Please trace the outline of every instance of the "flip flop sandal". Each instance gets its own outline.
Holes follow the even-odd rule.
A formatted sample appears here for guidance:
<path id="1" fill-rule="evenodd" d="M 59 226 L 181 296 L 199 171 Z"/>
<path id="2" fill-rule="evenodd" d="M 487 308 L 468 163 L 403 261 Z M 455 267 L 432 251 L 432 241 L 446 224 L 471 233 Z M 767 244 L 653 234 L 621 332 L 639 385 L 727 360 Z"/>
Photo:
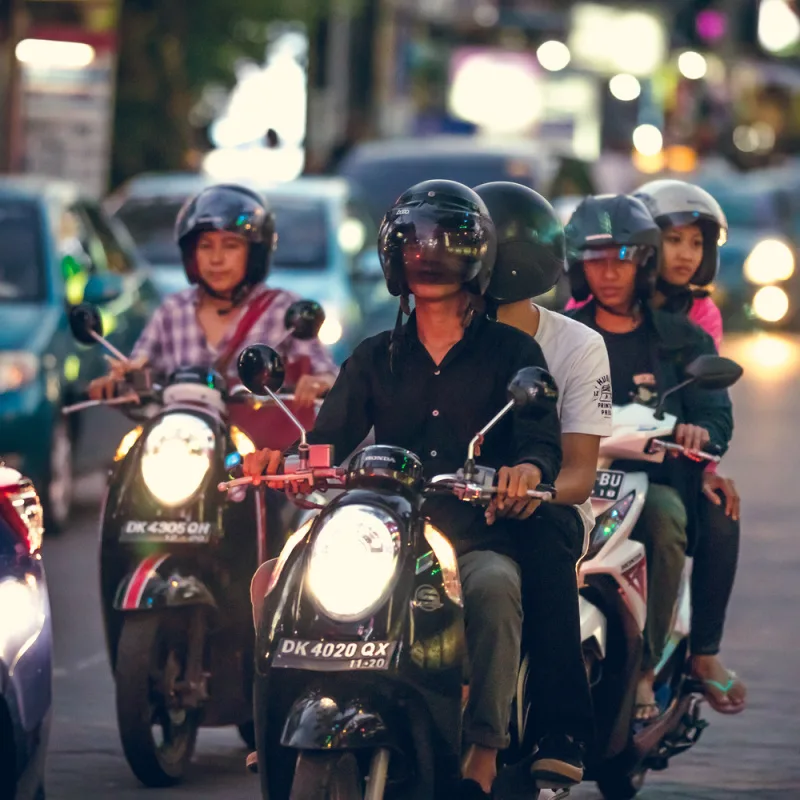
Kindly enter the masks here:
<path id="1" fill-rule="evenodd" d="M 746 701 L 738 705 L 728 704 L 721 704 L 719 700 L 713 693 L 709 691 L 708 687 L 715 689 L 726 697 L 731 690 L 739 681 L 737 675 L 732 671 L 728 670 L 727 672 L 729 679 L 725 684 L 709 679 L 702 679 L 696 678 L 703 686 L 703 693 L 710 706 L 718 713 L 730 715 L 741 713 L 746 708 Z"/>
<path id="2" fill-rule="evenodd" d="M 635 704 L 632 719 L 633 726 L 645 726 L 657 720 L 661 714 L 660 706 L 655 702 L 649 703 L 639 703 Z M 637 713 L 645 709 L 651 709 L 655 711 L 654 714 L 646 716 L 637 716 Z"/>

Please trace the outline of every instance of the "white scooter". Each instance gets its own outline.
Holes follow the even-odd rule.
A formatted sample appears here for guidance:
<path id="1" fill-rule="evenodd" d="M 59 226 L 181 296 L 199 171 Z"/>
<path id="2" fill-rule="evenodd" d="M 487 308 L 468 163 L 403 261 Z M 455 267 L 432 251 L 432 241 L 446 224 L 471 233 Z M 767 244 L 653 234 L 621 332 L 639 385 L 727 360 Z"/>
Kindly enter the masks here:
<path id="1" fill-rule="evenodd" d="M 656 698 L 662 712 L 654 722 L 634 726 L 635 690 L 640 671 L 647 603 L 647 567 L 644 546 L 630 538 L 645 502 L 649 483 L 646 472 L 625 472 L 609 469 L 616 460 L 662 463 L 668 450 L 684 454 L 684 447 L 665 440 L 672 436 L 679 419 L 662 411 L 665 397 L 691 383 L 708 390 L 722 390 L 736 383 L 743 371 L 737 363 L 717 356 L 702 356 L 686 367 L 687 380 L 664 394 L 656 410 L 637 404 L 613 408 L 613 434 L 601 442 L 599 463 L 592 503 L 596 518 L 587 552 L 579 568 L 581 630 L 584 653 L 593 693 L 597 732 L 597 749 L 588 754 L 585 780 L 594 780 L 606 800 L 627 800 L 634 797 L 642 786 L 647 771 L 665 769 L 671 757 L 692 747 L 707 724 L 700 717 L 701 692 L 688 674 L 688 639 L 690 628 L 690 591 L 691 559 L 687 559 L 677 601 L 669 641 L 656 672 Z M 523 731 L 530 708 L 518 700 L 515 708 L 517 730 Z M 519 686 L 524 688 L 528 670 L 527 655 L 522 665 Z M 718 462 L 718 456 L 701 452 L 702 459 Z"/>

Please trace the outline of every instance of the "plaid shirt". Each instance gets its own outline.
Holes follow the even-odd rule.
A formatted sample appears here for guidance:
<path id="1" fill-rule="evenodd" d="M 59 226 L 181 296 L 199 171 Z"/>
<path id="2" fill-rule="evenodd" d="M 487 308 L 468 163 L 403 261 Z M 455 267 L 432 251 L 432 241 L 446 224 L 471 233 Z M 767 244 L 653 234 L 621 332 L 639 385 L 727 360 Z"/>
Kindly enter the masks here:
<path id="1" fill-rule="evenodd" d="M 225 350 L 250 302 L 270 289 L 262 284 L 253 290 L 247 302 L 231 316 L 228 328 L 216 347 L 210 346 L 196 316 L 200 292 L 195 286 L 169 296 L 157 310 L 142 333 L 133 350 L 133 357 L 146 357 L 150 366 L 158 373 L 168 375 L 178 368 L 188 366 L 211 366 Z M 253 324 L 244 339 L 241 348 L 257 343 L 269 345 L 276 349 L 288 364 L 306 355 L 310 360 L 312 374 L 337 373 L 337 369 L 328 351 L 318 339 L 301 341 L 288 335 L 283 322 L 288 306 L 301 298 L 292 293 L 277 289 L 276 295 L 264 314 Z M 225 376 L 231 386 L 238 384 L 237 353 L 230 360 Z"/>

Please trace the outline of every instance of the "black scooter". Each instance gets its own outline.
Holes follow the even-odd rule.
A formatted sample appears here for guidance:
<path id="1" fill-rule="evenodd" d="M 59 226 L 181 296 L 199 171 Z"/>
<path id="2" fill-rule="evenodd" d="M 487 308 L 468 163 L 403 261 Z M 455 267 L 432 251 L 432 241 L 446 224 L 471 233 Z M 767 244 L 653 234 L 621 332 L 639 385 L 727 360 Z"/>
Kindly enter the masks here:
<path id="1" fill-rule="evenodd" d="M 219 485 L 229 493 L 250 484 L 290 485 L 300 494 L 345 489 L 290 537 L 271 571 L 256 638 L 256 733 L 262 796 L 274 800 L 377 800 L 386 796 L 419 800 L 443 796 L 459 774 L 465 642 L 463 600 L 455 551 L 445 535 L 429 523 L 420 512 L 424 499 L 435 494 L 448 494 L 470 503 L 486 505 L 495 493 L 495 470 L 475 465 L 475 443 L 515 406 L 535 410 L 555 401 L 552 381 L 544 369 L 521 369 L 509 386 L 509 402 L 472 441 L 463 470 L 425 480 L 420 458 L 401 447 L 370 445 L 353 456 L 346 467 L 334 468 L 329 446 L 307 444 L 302 426 L 298 456 L 288 459 L 284 474 L 231 480 Z M 273 349 L 260 345 L 244 349 L 239 360 L 239 376 L 254 394 L 275 396 L 281 384 L 281 361 Z M 541 486 L 529 496 L 551 500 L 554 487 Z"/>
<path id="2" fill-rule="evenodd" d="M 228 421 L 228 404 L 253 402 L 255 398 L 241 386 L 229 391 L 222 376 L 213 370 L 192 366 L 177 370 L 162 388 L 147 369 L 130 372 L 110 400 L 82 402 L 63 410 L 68 414 L 99 404 L 116 406 L 137 423 L 118 446 L 101 511 L 100 556 L 101 600 L 107 650 L 115 681 L 117 721 L 124 752 L 133 773 L 147 786 L 169 786 L 182 780 L 193 753 L 199 726 L 237 725 L 247 745 L 255 748 L 252 695 L 254 638 L 248 587 L 257 566 L 278 553 L 269 553 L 267 494 L 263 488 L 246 502 L 226 503 L 216 488 L 254 447 L 248 435 Z M 74 337 L 84 345 L 101 344 L 117 358 L 126 359 L 104 339 L 100 315 L 91 305 L 73 307 L 69 319 Z M 286 317 L 287 334 L 303 338 L 315 337 L 325 317 L 317 303 L 302 301 L 291 306 Z M 277 523 L 278 543 L 297 515 L 297 509 L 286 502 L 283 518 L 269 512 L 270 524 Z M 246 500 L 242 489 L 236 499 Z"/>

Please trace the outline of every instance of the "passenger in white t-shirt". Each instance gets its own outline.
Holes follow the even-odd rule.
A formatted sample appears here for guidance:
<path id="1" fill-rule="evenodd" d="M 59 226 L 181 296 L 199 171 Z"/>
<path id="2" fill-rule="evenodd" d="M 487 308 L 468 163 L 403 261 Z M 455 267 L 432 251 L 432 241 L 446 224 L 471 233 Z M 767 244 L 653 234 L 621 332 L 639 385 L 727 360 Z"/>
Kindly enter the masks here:
<path id="1" fill-rule="evenodd" d="M 558 408 L 561 422 L 563 461 L 556 483 L 557 501 L 542 505 L 535 518 L 540 522 L 537 534 L 519 542 L 519 557 L 523 575 L 524 641 L 529 646 L 547 641 L 548 651 L 532 658 L 529 686 L 536 737 L 541 742 L 530 767 L 535 780 L 551 779 L 553 771 L 568 775 L 571 770 L 552 767 L 556 764 L 583 764 L 574 755 L 593 739 L 594 725 L 591 698 L 582 655 L 576 565 L 583 553 L 594 521 L 589 499 L 595 480 L 600 438 L 611 434 L 611 389 L 608 357 L 602 337 L 586 326 L 533 304 L 531 298 L 549 291 L 567 266 L 563 225 L 549 203 L 535 192 L 516 183 L 500 182 L 481 185 L 475 189 L 487 205 L 497 230 L 498 248 L 492 280 L 485 295 L 490 315 L 533 336 L 539 344 L 559 390 Z M 556 594 L 575 597 L 567 618 L 551 614 L 548 598 Z M 533 514 L 539 502 L 521 502 L 511 509 L 511 514 L 524 517 Z M 555 562 L 572 564 L 572 571 L 548 569 Z"/>

